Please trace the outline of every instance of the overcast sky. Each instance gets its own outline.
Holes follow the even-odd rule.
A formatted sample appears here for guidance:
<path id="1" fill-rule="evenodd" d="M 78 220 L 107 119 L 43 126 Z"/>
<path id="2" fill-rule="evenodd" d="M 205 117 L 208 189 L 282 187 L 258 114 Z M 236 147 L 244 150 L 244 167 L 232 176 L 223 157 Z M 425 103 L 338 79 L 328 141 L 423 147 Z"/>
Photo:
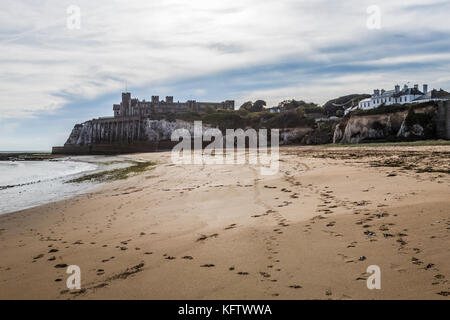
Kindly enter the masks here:
<path id="1" fill-rule="evenodd" d="M 121 92 L 127 87 L 136 98 L 149 99 L 153 95 L 173 95 L 176 100 L 220 101 L 233 98 L 238 106 L 246 100 L 264 99 L 272 106 L 285 99 L 301 99 L 322 104 L 332 98 L 353 93 L 370 93 L 375 88 L 391 89 L 396 83 L 427 83 L 433 88 L 450 89 L 450 0 L 370 1 L 281 0 L 273 1 L 249 0 L 95 0 L 48 0 L 1 0 L 0 20 L 0 150 L 49 150 L 51 146 L 64 144 L 74 124 L 96 117 L 112 115 L 112 104 L 120 101 Z M 369 29 L 367 7 L 375 5 L 381 9 L 381 29 Z M 71 4 L 81 8 L 81 29 L 68 28 L 67 21 L 72 15 L 66 12 Z"/>

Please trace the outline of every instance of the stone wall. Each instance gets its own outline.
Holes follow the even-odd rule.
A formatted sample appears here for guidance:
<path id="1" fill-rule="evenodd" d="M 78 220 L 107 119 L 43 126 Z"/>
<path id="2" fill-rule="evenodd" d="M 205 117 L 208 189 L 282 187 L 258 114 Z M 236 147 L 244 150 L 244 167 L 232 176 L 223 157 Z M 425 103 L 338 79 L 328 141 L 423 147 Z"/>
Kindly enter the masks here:
<path id="1" fill-rule="evenodd" d="M 123 154 L 129 153 L 148 152 L 171 150 L 177 142 L 167 141 L 159 141 L 157 142 L 145 142 L 129 144 L 116 143 L 110 144 L 94 144 L 87 146 L 75 146 L 53 147 L 52 152 L 54 154 L 77 155 L 85 155 L 89 154 L 96 155 Z"/>
<path id="2" fill-rule="evenodd" d="M 436 125 L 437 129 L 437 134 L 438 138 L 450 140 L 450 101 L 446 101 L 444 102 L 440 102 L 438 106 L 437 115 Z"/>

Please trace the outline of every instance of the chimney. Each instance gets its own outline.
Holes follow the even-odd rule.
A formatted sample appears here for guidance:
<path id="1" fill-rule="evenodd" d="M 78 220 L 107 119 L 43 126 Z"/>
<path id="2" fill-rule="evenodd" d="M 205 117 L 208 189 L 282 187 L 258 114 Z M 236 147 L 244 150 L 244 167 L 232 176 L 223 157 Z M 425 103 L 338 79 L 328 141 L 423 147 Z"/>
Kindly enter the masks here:
<path id="1" fill-rule="evenodd" d="M 395 87 L 395 93 L 399 93 L 400 91 L 400 86 L 397 84 Z"/>
<path id="2" fill-rule="evenodd" d="M 171 104 L 173 104 L 173 96 L 166 96 L 166 103 Z"/>
<path id="3" fill-rule="evenodd" d="M 427 84 L 423 84 L 423 93 L 426 94 L 427 94 L 428 90 L 428 85 Z"/>
<path id="4" fill-rule="evenodd" d="M 385 90 L 383 88 L 381 91 L 381 94 L 384 94 L 385 92 Z"/>
<path id="5" fill-rule="evenodd" d="M 414 89 L 418 90 L 419 85 L 417 84 L 415 84 L 414 87 Z"/>
<path id="6" fill-rule="evenodd" d="M 152 96 L 152 103 L 156 104 L 159 103 L 159 96 Z"/>

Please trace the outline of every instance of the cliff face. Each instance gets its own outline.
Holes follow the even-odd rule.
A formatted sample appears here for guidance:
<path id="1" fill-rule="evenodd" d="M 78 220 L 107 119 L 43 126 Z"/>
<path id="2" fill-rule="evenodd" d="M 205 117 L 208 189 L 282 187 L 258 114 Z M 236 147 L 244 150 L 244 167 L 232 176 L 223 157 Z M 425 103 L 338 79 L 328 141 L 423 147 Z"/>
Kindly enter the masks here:
<path id="1" fill-rule="evenodd" d="M 194 123 L 180 120 L 173 121 L 145 119 L 140 125 L 141 135 L 140 141 L 154 143 L 162 141 L 171 141 L 171 136 L 173 131 L 179 129 L 186 129 L 193 137 L 194 133 Z M 65 145 L 73 147 L 80 146 L 87 146 L 96 143 L 96 140 L 93 136 L 94 133 L 92 120 L 84 123 L 75 125 Z M 300 127 L 298 128 L 288 128 L 280 130 L 280 144 L 287 144 L 299 142 L 304 138 L 306 134 L 314 129 L 307 127 Z M 102 135 L 108 134 L 107 129 L 100 128 L 100 132 L 96 134 Z M 202 132 L 213 127 L 203 123 Z"/>
<path id="2" fill-rule="evenodd" d="M 333 143 L 335 143 L 342 142 L 342 141 L 344 134 L 349 118 L 348 117 L 344 117 L 336 126 L 334 132 L 333 139 Z"/>
<path id="3" fill-rule="evenodd" d="M 91 121 L 87 121 L 86 123 L 80 124 L 75 125 L 68 139 L 65 144 L 66 145 L 77 146 L 84 146 L 90 144 L 92 141 L 92 123 Z"/>
<path id="4" fill-rule="evenodd" d="M 171 136 L 173 131 L 179 129 L 184 129 L 188 130 L 192 137 L 194 134 L 194 125 L 192 122 L 188 122 L 179 120 L 172 122 L 164 120 L 156 120 L 146 119 L 144 123 L 144 128 L 145 134 L 147 141 L 152 142 L 171 140 Z M 202 131 L 207 130 L 211 126 L 203 125 Z"/>
<path id="5" fill-rule="evenodd" d="M 347 123 L 343 132 L 341 140 L 337 141 L 340 134 L 335 132 L 335 136 L 336 140 L 333 142 L 350 143 L 358 143 L 362 140 L 367 139 L 380 139 L 392 135 L 396 135 L 402 124 L 406 116 L 406 112 L 397 112 L 399 113 L 361 116 L 351 116 Z"/>
<path id="6" fill-rule="evenodd" d="M 373 140 L 378 139 L 384 139 L 390 137 L 408 138 L 413 136 L 418 137 L 424 136 L 426 130 L 425 129 L 431 123 L 410 123 L 406 121 L 408 114 L 408 110 L 398 111 L 399 112 L 377 114 L 361 115 L 353 115 L 342 120 L 335 128 L 333 140 L 334 143 L 358 143 L 367 139 Z M 415 108 L 413 114 L 419 114 L 426 115 L 431 119 L 436 110 L 436 106 L 428 106 L 420 108 Z M 432 130 L 432 128 L 428 128 L 428 131 Z"/>
<path id="7" fill-rule="evenodd" d="M 286 145 L 292 143 L 297 143 L 301 142 L 304 137 L 310 132 L 314 129 L 313 128 L 305 127 L 302 127 L 298 128 L 288 128 L 281 130 L 280 131 L 280 145 Z"/>
<path id="8" fill-rule="evenodd" d="M 194 127 L 193 123 L 179 120 L 172 122 L 164 120 L 153 120 L 147 119 L 141 123 L 141 129 L 143 133 L 141 141 L 146 142 L 155 142 L 171 140 L 171 135 L 174 130 L 179 129 L 187 129 L 193 137 L 194 131 Z M 68 139 L 65 144 L 65 146 L 86 146 L 95 142 L 93 135 L 93 124 L 91 120 L 84 123 L 75 125 Z M 101 135 L 105 134 L 105 129 L 101 128 L 100 136 Z M 203 131 L 211 127 L 203 125 Z"/>

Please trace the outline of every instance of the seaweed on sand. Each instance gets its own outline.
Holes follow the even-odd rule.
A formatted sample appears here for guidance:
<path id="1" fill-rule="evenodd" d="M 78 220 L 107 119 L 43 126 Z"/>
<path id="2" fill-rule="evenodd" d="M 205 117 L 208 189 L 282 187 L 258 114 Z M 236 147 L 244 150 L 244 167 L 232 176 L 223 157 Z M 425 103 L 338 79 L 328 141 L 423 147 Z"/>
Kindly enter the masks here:
<path id="1" fill-rule="evenodd" d="M 67 181 L 67 183 L 78 183 L 90 181 L 98 181 L 102 182 L 127 179 L 129 177 L 133 174 L 138 174 L 144 172 L 149 169 L 154 169 L 157 163 L 152 161 L 148 161 L 142 162 L 134 161 L 132 166 L 127 167 L 104 171 L 86 175 L 78 178 Z"/>

